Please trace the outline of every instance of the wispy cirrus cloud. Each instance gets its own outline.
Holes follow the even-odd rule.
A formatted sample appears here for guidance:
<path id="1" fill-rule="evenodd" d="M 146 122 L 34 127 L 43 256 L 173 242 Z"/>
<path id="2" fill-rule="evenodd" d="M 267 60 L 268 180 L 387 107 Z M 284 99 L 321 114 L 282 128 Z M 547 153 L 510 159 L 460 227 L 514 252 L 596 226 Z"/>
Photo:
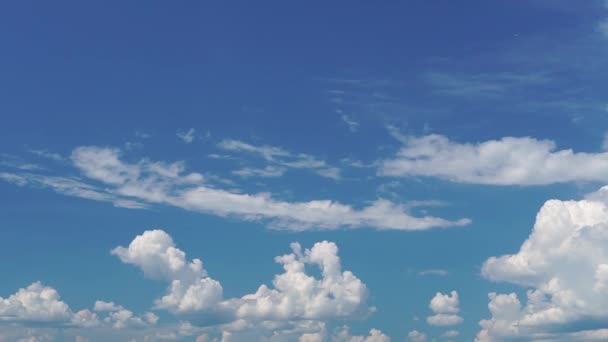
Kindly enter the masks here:
<path id="1" fill-rule="evenodd" d="M 79 147 L 72 152 L 71 161 L 84 177 L 49 176 L 31 173 L 1 173 L 0 179 L 22 186 L 43 187 L 50 188 L 59 193 L 94 200 L 110 202 L 117 206 L 132 208 L 144 208 L 151 205 L 169 205 L 187 210 L 222 216 L 236 217 L 248 221 L 261 221 L 276 229 L 287 229 L 297 231 L 315 229 L 361 228 L 368 227 L 382 230 L 386 229 L 405 230 L 422 230 L 434 228 L 466 225 L 470 223 L 469 219 L 450 220 L 431 216 L 418 217 L 409 213 L 412 205 L 396 203 L 380 198 L 361 208 L 326 199 L 301 202 L 289 202 L 275 199 L 270 194 L 246 194 L 209 186 L 205 181 L 205 176 L 197 172 L 187 173 L 183 162 L 168 163 L 151 161 L 145 158 L 135 162 L 127 162 L 121 159 L 122 153 L 119 149 L 93 147 Z M 296 162 L 307 162 L 306 158 Z"/>
<path id="2" fill-rule="evenodd" d="M 196 132 L 194 128 L 190 128 L 189 130 L 185 131 L 178 130 L 176 134 L 179 139 L 180 139 L 187 144 L 188 144 L 192 143 L 195 139 L 196 138 L 195 133 Z"/>
<path id="3" fill-rule="evenodd" d="M 429 270 L 425 270 L 418 272 L 418 275 L 423 276 L 447 276 L 449 275 L 449 271 L 442 269 L 427 269 Z"/>
<path id="4" fill-rule="evenodd" d="M 217 146 L 221 149 L 232 152 L 245 153 L 256 155 L 262 158 L 267 162 L 274 165 L 274 175 L 279 169 L 278 167 L 293 169 L 303 169 L 308 170 L 323 177 L 338 180 L 341 178 L 339 168 L 332 166 L 323 160 L 318 159 L 310 154 L 300 153 L 293 153 L 279 147 L 264 145 L 254 145 L 238 140 L 228 139 L 220 142 Z M 263 176 L 267 176 L 268 172 L 244 172 L 248 176 L 256 175 Z"/>
<path id="5" fill-rule="evenodd" d="M 341 119 L 346 125 L 350 131 L 354 133 L 358 131 L 360 123 L 356 121 L 350 116 L 342 113 L 340 117 Z"/>
<path id="6" fill-rule="evenodd" d="M 511 92 L 527 89 L 532 86 L 544 85 L 551 81 L 551 77 L 543 73 L 524 73 L 504 72 L 484 73 L 472 74 L 441 72 L 429 72 L 423 75 L 424 81 L 436 92 L 443 95 L 475 97 L 497 97 L 506 95 Z"/>

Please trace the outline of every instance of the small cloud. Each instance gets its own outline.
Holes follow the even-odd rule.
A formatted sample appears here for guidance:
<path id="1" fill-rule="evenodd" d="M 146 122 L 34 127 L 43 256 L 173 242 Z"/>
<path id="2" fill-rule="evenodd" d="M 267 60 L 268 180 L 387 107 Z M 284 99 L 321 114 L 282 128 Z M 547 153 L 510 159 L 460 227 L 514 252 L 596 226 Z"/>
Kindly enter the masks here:
<path id="1" fill-rule="evenodd" d="M 260 177 L 271 178 L 278 177 L 282 176 L 285 172 L 286 168 L 282 167 L 268 166 L 264 168 L 244 168 L 239 170 L 233 171 L 233 174 L 237 175 L 244 178 L 251 177 Z"/>
<path id="2" fill-rule="evenodd" d="M 314 156 L 308 154 L 302 153 L 295 154 L 280 147 L 265 145 L 253 145 L 237 140 L 228 139 L 220 142 L 217 146 L 223 150 L 233 152 L 246 153 L 259 156 L 270 163 L 283 168 L 296 169 L 307 169 L 323 177 L 338 180 L 340 179 L 340 169 L 332 166 L 323 160 L 318 159 Z M 220 159 L 221 155 L 208 156 L 212 158 Z"/>
<path id="3" fill-rule="evenodd" d="M 65 159 L 64 157 L 59 154 L 51 152 L 47 150 L 41 149 L 29 149 L 28 152 L 33 154 L 37 156 L 49 159 L 56 161 L 64 161 Z"/>
<path id="4" fill-rule="evenodd" d="M 449 326 L 461 324 L 463 322 L 463 318 L 457 314 L 460 312 L 459 303 L 459 297 L 457 291 L 452 291 L 448 294 L 445 294 L 438 292 L 436 294 L 432 299 L 429 305 L 430 309 L 433 311 L 434 315 L 427 317 L 427 324 L 435 326 Z"/>
<path id="5" fill-rule="evenodd" d="M 430 269 L 428 270 L 424 270 L 419 272 L 418 275 L 423 276 L 447 276 L 449 275 L 449 271 L 441 269 Z"/>
<path id="6" fill-rule="evenodd" d="M 195 138 L 195 130 L 194 128 L 190 128 L 187 132 L 182 131 L 178 131 L 177 133 L 177 137 L 184 141 L 185 143 L 189 144 L 193 142 Z"/>
<path id="7" fill-rule="evenodd" d="M 0 166 L 15 169 L 26 171 L 39 170 L 45 169 L 38 165 L 27 162 L 20 158 L 9 154 L 0 153 Z"/>
<path id="8" fill-rule="evenodd" d="M 144 132 L 140 131 L 136 131 L 135 133 L 135 137 L 143 139 L 147 139 L 151 137 L 151 134 Z"/>
<path id="9" fill-rule="evenodd" d="M 346 124 L 350 131 L 354 133 L 357 132 L 360 124 L 351 117 L 345 114 L 342 114 L 341 117 L 342 121 Z"/>

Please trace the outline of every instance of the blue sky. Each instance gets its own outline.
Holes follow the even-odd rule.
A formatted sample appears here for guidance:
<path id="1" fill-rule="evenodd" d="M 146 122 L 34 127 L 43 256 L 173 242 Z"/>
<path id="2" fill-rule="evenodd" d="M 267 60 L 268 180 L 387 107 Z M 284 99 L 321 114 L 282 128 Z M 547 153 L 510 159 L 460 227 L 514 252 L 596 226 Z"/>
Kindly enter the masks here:
<path id="1" fill-rule="evenodd" d="M 0 341 L 95 341 L 118 340 L 240 341 L 585 341 L 607 339 L 608 271 L 608 196 L 602 187 L 608 183 L 608 105 L 604 89 L 608 63 L 608 8 L 603 1 L 530 0 L 525 2 L 473 1 L 308 2 L 133 2 L 23 1 L 0 4 L 0 115 L 0 222 L 3 244 L 0 253 Z"/>

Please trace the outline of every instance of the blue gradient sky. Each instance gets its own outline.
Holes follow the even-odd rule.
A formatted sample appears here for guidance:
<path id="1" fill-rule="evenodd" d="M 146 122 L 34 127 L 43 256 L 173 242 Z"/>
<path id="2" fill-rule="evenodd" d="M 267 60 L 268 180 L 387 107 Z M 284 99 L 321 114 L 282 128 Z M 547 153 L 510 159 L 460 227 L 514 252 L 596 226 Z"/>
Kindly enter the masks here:
<path id="1" fill-rule="evenodd" d="M 382 161 L 394 159 L 406 138 L 440 134 L 454 142 L 475 144 L 508 136 L 554 141 L 557 148 L 600 155 L 608 122 L 606 88 L 608 41 L 600 25 L 608 13 L 601 1 L 472 1 L 305 2 L 266 1 L 146 2 L 21 1 L 0 3 L 0 173 L 51 175 L 87 181 L 86 175 L 73 165 L 73 150 L 82 146 L 119 149 L 122 160 L 135 164 L 142 160 L 170 163 L 183 161 L 187 173 L 199 172 L 216 188 L 246 194 L 267 193 L 279 201 L 294 202 L 328 199 L 361 209 L 380 197 L 402 205 L 415 201 L 440 201 L 408 212 L 415 217 L 430 215 L 448 220 L 471 218 L 471 225 L 410 231 L 377 229 L 368 223 L 354 229 L 340 225 L 329 230 L 312 228 L 296 232 L 274 227 L 271 219 L 249 220 L 239 215 L 224 216 L 153 202 L 144 209 L 129 209 L 106 202 L 59 194 L 49 187 L 0 181 L 0 296 L 5 298 L 37 280 L 57 290 L 74 311 L 91 307 L 97 299 L 113 301 L 136 312 L 145 312 L 165 290 L 167 284 L 145 278 L 140 271 L 109 254 L 114 247 L 123 246 L 147 229 L 163 228 L 190 258 L 201 258 L 210 275 L 222 282 L 226 299 L 254 292 L 260 284 L 269 284 L 281 270 L 272 258 L 289 252 L 289 243 L 296 241 L 307 247 L 325 239 L 337 243 L 343 268 L 351 271 L 369 287 L 369 301 L 378 311 L 365 318 L 326 320 L 331 329 L 346 324 L 359 336 L 375 327 L 398 342 L 414 329 L 438 338 L 447 328 L 429 326 L 424 319 L 432 313 L 428 306 L 436 292 L 458 291 L 460 299 L 459 341 L 472 341 L 479 330 L 478 320 L 489 316 L 487 292 L 512 292 L 525 295 L 526 287 L 488 280 L 481 275 L 481 266 L 489 257 L 515 253 L 530 234 L 538 210 L 547 199 L 578 199 L 606 184 L 593 177 L 539 184 L 478 184 L 422 174 L 389 177 L 380 173 Z M 285 173 L 273 177 L 239 176 L 235 170 L 264 168 L 273 163 L 257 155 L 224 149 L 220 143 L 229 140 L 280 148 L 296 156 L 304 153 L 339 170 L 339 177 L 323 177 L 316 169 L 274 165 Z M 159 326 L 182 320 L 159 309 Z M 177 136 L 193 128 L 191 143 Z M 426 270 L 444 270 L 446 275 L 421 275 Z M 355 159 L 366 167 L 352 166 Z"/>

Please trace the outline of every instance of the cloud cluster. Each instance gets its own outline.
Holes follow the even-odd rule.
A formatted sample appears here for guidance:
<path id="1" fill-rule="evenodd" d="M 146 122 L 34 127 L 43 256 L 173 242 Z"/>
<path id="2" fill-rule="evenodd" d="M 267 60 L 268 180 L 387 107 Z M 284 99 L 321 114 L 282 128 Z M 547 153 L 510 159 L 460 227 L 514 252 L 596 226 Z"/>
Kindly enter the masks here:
<path id="1" fill-rule="evenodd" d="M 491 140 L 475 144 L 454 142 L 444 136 L 434 134 L 420 137 L 408 137 L 403 139 L 404 145 L 393 159 L 382 161 L 378 173 L 385 176 L 430 176 L 457 182 L 479 184 L 504 185 L 536 185 L 580 181 L 608 181 L 608 152 L 592 153 L 574 152 L 570 149 L 557 150 L 554 141 L 529 138 L 506 137 L 499 140 Z"/>
<path id="2" fill-rule="evenodd" d="M 608 206 L 602 199 L 606 198 L 607 187 L 583 200 L 577 201 L 550 200 L 546 202 L 538 213 L 532 233 L 515 254 L 489 258 L 482 267 L 482 275 L 490 280 L 513 283 L 527 287 L 527 301 L 523 304 L 515 293 L 505 294 L 490 293 L 489 307 L 492 317 L 481 321 L 482 330 L 478 335 L 477 341 L 493 341 L 514 337 L 531 339 L 542 337 L 560 340 L 574 340 L 573 334 L 594 336 L 602 333 L 594 330 L 603 327 L 608 317 L 605 309 L 608 305 Z"/>
<path id="3" fill-rule="evenodd" d="M 138 317 L 123 307 L 110 302 L 96 301 L 93 312 L 87 309 L 74 312 L 70 309 L 69 305 L 62 301 L 59 294 L 54 288 L 46 286 L 39 282 L 34 282 L 26 288 L 22 288 L 7 298 L 0 297 L 0 322 L 6 322 L 22 324 L 30 324 L 60 327 L 88 328 L 97 327 L 110 327 L 118 329 L 137 327 L 148 327 L 156 324 L 158 317 L 149 311 Z"/>
<path id="4" fill-rule="evenodd" d="M 337 246 L 333 243 L 325 241 L 317 243 L 310 249 L 303 249 L 297 242 L 291 245 L 292 253 L 277 257 L 275 261 L 283 266 L 284 273 L 275 276 L 272 287 L 261 285 L 255 293 L 245 295 L 239 298 L 223 299 L 221 284 L 208 276 L 199 258 L 188 262 L 185 253 L 176 247 L 171 237 L 162 230 L 150 230 L 136 237 L 128 247 L 117 247 L 111 252 L 124 262 L 141 268 L 146 276 L 170 282 L 166 295 L 156 301 L 156 307 L 180 314 L 199 312 L 213 312 L 234 321 L 242 320 L 257 321 L 320 320 L 338 318 L 346 318 L 370 312 L 371 308 L 367 306 L 368 288 L 351 271 L 342 271 Z M 321 279 L 308 275 L 305 268 L 308 265 L 318 267 L 321 272 Z"/>
<path id="5" fill-rule="evenodd" d="M 120 150 L 96 147 L 79 147 L 72 152 L 71 159 L 75 167 L 79 169 L 88 181 L 71 178 L 31 174 L 0 173 L 0 179 L 22 186 L 36 186 L 49 187 L 60 193 L 95 200 L 111 202 L 118 206 L 130 208 L 143 208 L 155 204 L 169 205 L 189 210 L 223 216 L 232 216 L 251 221 L 267 221 L 272 228 L 296 230 L 370 227 L 378 229 L 421 230 L 440 227 L 459 226 L 469 224 L 471 220 L 463 219 L 453 221 L 431 216 L 416 217 L 408 214 L 409 206 L 382 199 L 373 200 L 368 206 L 359 209 L 331 200 L 315 200 L 304 202 L 288 202 L 275 199 L 268 194 L 244 194 L 216 188 L 206 184 L 203 175 L 196 173 L 186 173 L 184 163 L 180 162 L 170 163 L 156 162 L 145 159 L 132 162 L 122 161 Z M 263 153 L 272 156 L 282 153 L 272 148 L 266 148 Z"/>
<path id="6" fill-rule="evenodd" d="M 438 291 L 431 301 L 429 307 L 433 311 L 434 315 L 427 317 L 427 323 L 436 326 L 448 326 L 457 325 L 463 322 L 463 318 L 458 315 L 459 311 L 459 297 L 457 291 L 453 291 L 449 294 L 443 294 Z"/>
<path id="7" fill-rule="evenodd" d="M 235 342 L 248 341 L 296 341 L 371 342 L 389 342 L 390 338 L 377 329 L 371 329 L 368 336 L 352 336 L 346 326 L 329 333 L 326 326 L 327 321 L 365 317 L 376 309 L 368 305 L 368 290 L 365 284 L 350 271 L 343 271 L 336 244 L 325 241 L 316 243 L 308 250 L 295 243 L 291 244 L 291 253 L 275 257 L 275 261 L 283 267 L 283 272 L 275 276 L 271 286 L 261 285 L 256 292 L 239 297 L 224 298 L 221 284 L 209 276 L 200 259 L 188 259 L 185 253 L 176 246 L 171 236 L 161 230 L 148 230 L 135 237 L 127 247 L 116 247 L 110 252 L 124 263 L 138 267 L 146 277 L 169 283 L 166 293 L 154 301 L 154 309 L 171 311 L 179 319 L 196 320 L 202 326 L 194 326 L 187 322 L 158 326 L 159 317 L 149 311 L 139 316 L 112 301 L 97 300 L 91 310 L 72 311 L 61 299 L 57 291 L 38 282 L 18 291 L 7 298 L 0 298 L 0 320 L 18 325 L 0 328 L 0 335 L 9 339 L 30 338 L 38 340 L 48 335 L 49 340 L 57 340 L 60 329 L 69 329 L 69 338 L 115 339 L 123 339 L 153 341 L 181 339 L 186 336 L 196 336 L 197 341 Z M 319 276 L 309 275 L 309 267 L 318 267 Z M 33 329 L 20 329 L 34 324 Z M 36 327 L 42 324 L 46 325 L 44 329 Z"/>

